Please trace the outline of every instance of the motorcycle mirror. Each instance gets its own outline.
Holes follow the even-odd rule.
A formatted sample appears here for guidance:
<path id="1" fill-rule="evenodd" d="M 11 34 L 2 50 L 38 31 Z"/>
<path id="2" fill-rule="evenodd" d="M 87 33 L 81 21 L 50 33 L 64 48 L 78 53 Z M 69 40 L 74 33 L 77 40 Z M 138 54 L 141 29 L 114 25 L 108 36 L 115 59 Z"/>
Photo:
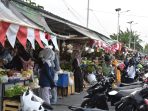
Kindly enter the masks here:
<path id="1" fill-rule="evenodd" d="M 118 92 L 114 90 L 112 91 L 111 91 L 107 94 L 112 95 L 116 95 Z"/>

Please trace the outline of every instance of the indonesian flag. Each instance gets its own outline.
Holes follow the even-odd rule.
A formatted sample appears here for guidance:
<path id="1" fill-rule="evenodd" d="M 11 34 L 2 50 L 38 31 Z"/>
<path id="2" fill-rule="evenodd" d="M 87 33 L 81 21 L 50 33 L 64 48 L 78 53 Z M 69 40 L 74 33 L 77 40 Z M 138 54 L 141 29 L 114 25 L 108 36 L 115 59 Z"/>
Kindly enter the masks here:
<path id="1" fill-rule="evenodd" d="M 13 48 L 14 48 L 16 40 L 16 38 L 17 38 L 19 42 L 23 45 L 24 48 L 26 48 L 27 40 L 31 43 L 33 49 L 35 49 L 35 41 L 37 41 L 37 42 L 41 48 L 44 48 L 44 46 L 45 45 L 48 45 L 48 40 L 52 39 L 51 38 L 49 34 L 39 30 L 40 29 L 35 29 L 28 27 L 19 25 L 6 22 L 2 21 L 0 21 L 0 42 L 4 47 L 6 39 L 8 39 L 9 42 Z M 44 43 L 44 45 L 42 44 Z"/>
<path id="2" fill-rule="evenodd" d="M 3 47 L 5 45 L 6 37 L 6 33 L 10 25 L 10 23 L 0 22 L 0 42 L 2 45 Z"/>

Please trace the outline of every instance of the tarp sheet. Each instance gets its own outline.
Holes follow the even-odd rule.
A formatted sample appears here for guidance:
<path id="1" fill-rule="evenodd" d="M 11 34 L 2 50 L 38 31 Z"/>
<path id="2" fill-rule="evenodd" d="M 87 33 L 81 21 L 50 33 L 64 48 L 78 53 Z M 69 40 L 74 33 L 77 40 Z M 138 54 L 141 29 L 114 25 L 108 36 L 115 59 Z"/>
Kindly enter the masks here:
<path id="1" fill-rule="evenodd" d="M 9 7 L 15 14 L 21 18 L 23 18 L 23 15 L 25 17 L 34 23 L 39 26 L 43 29 L 50 33 L 52 33 L 52 32 L 48 26 L 46 22 L 44 17 L 40 14 L 40 12 L 33 9 L 29 7 L 22 4 L 16 3 L 18 2 L 10 1 L 9 3 Z"/>
<path id="2" fill-rule="evenodd" d="M 16 24 L 25 26 L 38 29 L 40 28 L 36 26 L 35 25 L 28 22 L 25 22 L 14 14 L 13 12 L 6 7 L 5 6 L 0 0 L 0 21 L 3 21 Z"/>

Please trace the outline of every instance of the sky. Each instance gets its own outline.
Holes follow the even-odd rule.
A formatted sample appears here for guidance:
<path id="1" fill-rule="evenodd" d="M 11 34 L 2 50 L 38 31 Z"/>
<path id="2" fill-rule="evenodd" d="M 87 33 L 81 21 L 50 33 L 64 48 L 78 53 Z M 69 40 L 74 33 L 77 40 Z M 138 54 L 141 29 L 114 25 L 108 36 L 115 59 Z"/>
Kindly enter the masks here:
<path id="1" fill-rule="evenodd" d="M 133 21 L 131 28 L 136 34 L 140 35 L 139 38 L 143 40 L 142 45 L 144 46 L 147 42 L 148 44 L 148 0 L 89 0 L 89 19 L 88 28 L 92 29 L 107 36 L 109 36 L 114 33 L 117 33 L 118 19 L 118 15 L 116 11 L 114 10 L 117 8 L 121 8 L 119 20 L 120 28 L 124 32 L 127 28 L 130 29 L 130 24 L 126 22 Z M 88 0 L 31 0 L 42 6 L 44 6 L 44 9 L 54 14 L 71 21 L 86 27 L 87 21 L 87 12 Z"/>

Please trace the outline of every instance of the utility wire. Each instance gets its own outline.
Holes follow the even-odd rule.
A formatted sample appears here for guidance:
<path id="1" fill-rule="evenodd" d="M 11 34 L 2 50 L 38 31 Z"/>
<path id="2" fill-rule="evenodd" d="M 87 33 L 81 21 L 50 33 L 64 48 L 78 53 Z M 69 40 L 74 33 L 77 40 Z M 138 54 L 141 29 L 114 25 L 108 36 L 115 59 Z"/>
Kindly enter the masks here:
<path id="1" fill-rule="evenodd" d="M 148 18 L 148 16 L 141 15 L 129 14 L 122 13 L 122 15 L 129 16 L 139 17 L 144 18 Z M 116 14 L 112 12 L 102 11 L 91 9 L 92 10 L 95 12 L 101 13 L 100 12 L 102 13 L 111 14 L 115 15 Z"/>
<path id="2" fill-rule="evenodd" d="M 94 10 L 91 10 L 98 23 L 107 34 L 109 34 L 109 33 L 106 29 L 102 24 L 99 19 L 93 11 Z"/>
<path id="3" fill-rule="evenodd" d="M 81 16 L 73 7 L 66 2 L 66 0 L 64 0 L 67 5 L 78 15 L 81 19 L 83 19 L 85 18 Z"/>
<path id="4" fill-rule="evenodd" d="M 67 2 L 64 0 L 62 0 L 68 11 L 81 23 L 84 24 L 83 22 L 85 21 L 81 19 L 71 10 L 74 10 L 73 8 L 69 6 Z M 79 15 L 78 12 L 77 14 Z M 76 12 L 77 11 L 75 11 L 75 12 Z"/>

